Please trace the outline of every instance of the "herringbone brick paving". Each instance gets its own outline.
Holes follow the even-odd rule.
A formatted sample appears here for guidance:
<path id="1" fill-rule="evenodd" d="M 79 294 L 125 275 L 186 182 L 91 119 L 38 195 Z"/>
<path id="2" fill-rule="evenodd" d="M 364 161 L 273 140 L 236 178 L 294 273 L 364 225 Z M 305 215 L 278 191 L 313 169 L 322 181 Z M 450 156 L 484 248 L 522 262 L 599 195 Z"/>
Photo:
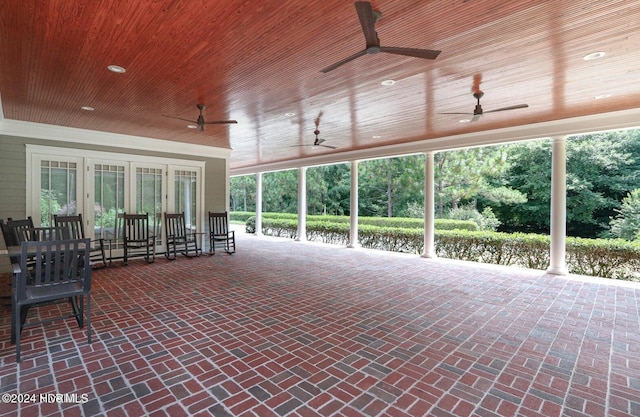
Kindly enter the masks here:
<path id="1" fill-rule="evenodd" d="M 151 266 L 141 261 L 93 272 L 92 317 L 95 341 L 87 346 L 85 333 L 72 321 L 24 330 L 23 362 L 16 366 L 14 347 L 9 344 L 9 308 L 3 307 L 0 319 L 0 392 L 27 394 L 87 394 L 87 403 L 36 402 L 32 404 L 0 404 L 0 416 L 402 416 L 640 416 L 640 284 L 583 277 L 557 277 L 538 271 L 452 261 L 270 238 L 239 235 L 237 254 L 168 261 L 161 257 Z M 41 307 L 40 315 L 52 313 Z"/>

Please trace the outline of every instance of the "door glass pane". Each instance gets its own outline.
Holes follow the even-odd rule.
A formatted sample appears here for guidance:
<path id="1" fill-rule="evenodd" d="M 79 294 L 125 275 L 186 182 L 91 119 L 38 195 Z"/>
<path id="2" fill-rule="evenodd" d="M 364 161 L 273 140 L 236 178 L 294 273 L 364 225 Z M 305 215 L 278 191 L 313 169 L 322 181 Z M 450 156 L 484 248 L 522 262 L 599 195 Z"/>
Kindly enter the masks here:
<path id="1" fill-rule="evenodd" d="M 175 198 L 174 202 L 175 212 L 179 213 L 184 212 L 186 225 L 192 230 L 196 230 L 197 220 L 196 198 L 197 194 L 197 171 L 181 170 L 176 170 L 174 176 L 174 180 Z"/>
<path id="2" fill-rule="evenodd" d="M 96 238 L 114 239 L 116 236 L 116 219 L 117 213 L 124 211 L 125 185 L 125 166 L 105 164 L 94 164 L 95 176 L 94 180 L 95 186 L 94 192 L 95 198 L 94 211 L 94 232 Z"/>
<path id="3" fill-rule="evenodd" d="M 53 214 L 78 214 L 76 194 L 77 195 L 77 165 L 75 162 L 55 161 L 47 161 L 43 160 L 41 163 L 41 198 L 40 202 L 41 226 L 49 226 L 53 225 Z"/>
<path id="4" fill-rule="evenodd" d="M 138 167 L 136 170 L 136 213 L 147 213 L 149 217 L 150 234 L 156 235 L 156 243 L 160 244 L 162 216 L 162 182 L 163 170 L 159 168 Z"/>

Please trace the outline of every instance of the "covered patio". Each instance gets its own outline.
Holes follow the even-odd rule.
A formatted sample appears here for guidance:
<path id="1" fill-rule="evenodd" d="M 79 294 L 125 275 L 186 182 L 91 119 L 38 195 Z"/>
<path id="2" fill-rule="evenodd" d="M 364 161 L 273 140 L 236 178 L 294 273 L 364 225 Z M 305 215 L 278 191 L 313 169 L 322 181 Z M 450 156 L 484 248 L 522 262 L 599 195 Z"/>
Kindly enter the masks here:
<path id="1" fill-rule="evenodd" d="M 15 364 L 14 347 L 9 344 L 9 307 L 2 307 L 0 319 L 0 389 L 1 393 L 42 394 L 77 394 L 78 403 L 0 404 L 0 415 L 213 416 L 614 416 L 640 415 L 640 284 L 572 275 L 551 275 L 543 271 L 521 269 L 295 241 L 239 233 L 237 254 L 167 261 L 162 257 L 150 266 L 141 260 L 93 272 L 92 309 L 94 342 L 87 346 L 85 333 L 72 321 L 24 330 L 22 366 Z"/>

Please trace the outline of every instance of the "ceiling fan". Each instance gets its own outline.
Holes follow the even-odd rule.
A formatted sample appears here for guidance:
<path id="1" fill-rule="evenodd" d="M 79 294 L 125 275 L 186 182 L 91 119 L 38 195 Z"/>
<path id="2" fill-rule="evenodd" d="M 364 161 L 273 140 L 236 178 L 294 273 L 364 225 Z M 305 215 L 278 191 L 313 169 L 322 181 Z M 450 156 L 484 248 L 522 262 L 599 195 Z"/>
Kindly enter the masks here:
<path id="1" fill-rule="evenodd" d="M 450 112 L 440 113 L 438 114 L 461 115 L 473 115 L 472 122 L 478 121 L 483 114 L 524 108 L 528 108 L 528 104 L 521 104 L 494 109 L 486 111 L 483 111 L 480 101 L 484 94 L 481 90 L 478 89 L 474 91 L 473 96 L 478 101 L 473 112 Z"/>
<path id="2" fill-rule="evenodd" d="M 205 121 L 203 114 L 203 110 L 207 107 L 203 104 L 198 104 L 196 106 L 199 110 L 199 115 L 196 121 L 179 117 L 172 116 L 166 115 L 162 115 L 165 117 L 173 118 L 186 121 L 191 123 L 196 124 L 200 131 L 205 131 L 205 124 L 236 124 L 238 121 L 234 120 L 209 121 L 209 122 Z"/>
<path id="3" fill-rule="evenodd" d="M 311 144 L 292 145 L 292 147 L 310 146 L 313 148 L 323 147 L 333 149 L 337 149 L 337 147 L 335 146 L 328 145 L 324 145 L 325 139 L 323 139 L 319 138 L 320 131 L 319 130 L 319 125 L 320 119 L 323 113 L 322 111 L 321 111 L 318 116 L 315 120 L 315 128 L 314 132 L 315 138 L 314 142 Z"/>
<path id="4" fill-rule="evenodd" d="M 357 1 L 354 3 L 366 41 L 366 48 L 334 64 L 322 69 L 321 72 L 326 73 L 333 70 L 346 63 L 366 54 L 375 54 L 379 52 L 383 52 L 420 58 L 427 59 L 434 59 L 439 55 L 441 51 L 435 50 L 429 50 L 413 48 L 391 47 L 380 46 L 380 41 L 375 30 L 375 25 L 382 15 L 380 11 L 374 10 L 370 2 L 366 1 Z"/>

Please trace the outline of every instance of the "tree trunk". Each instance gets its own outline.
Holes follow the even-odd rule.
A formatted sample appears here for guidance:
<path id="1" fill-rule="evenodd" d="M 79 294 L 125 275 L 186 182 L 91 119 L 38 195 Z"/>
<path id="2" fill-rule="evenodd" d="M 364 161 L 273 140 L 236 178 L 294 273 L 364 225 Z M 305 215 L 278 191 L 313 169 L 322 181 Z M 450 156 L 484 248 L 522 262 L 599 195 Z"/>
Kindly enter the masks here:
<path id="1" fill-rule="evenodd" d="M 247 212 L 247 191 L 246 180 L 246 176 L 243 176 L 243 211 Z"/>

